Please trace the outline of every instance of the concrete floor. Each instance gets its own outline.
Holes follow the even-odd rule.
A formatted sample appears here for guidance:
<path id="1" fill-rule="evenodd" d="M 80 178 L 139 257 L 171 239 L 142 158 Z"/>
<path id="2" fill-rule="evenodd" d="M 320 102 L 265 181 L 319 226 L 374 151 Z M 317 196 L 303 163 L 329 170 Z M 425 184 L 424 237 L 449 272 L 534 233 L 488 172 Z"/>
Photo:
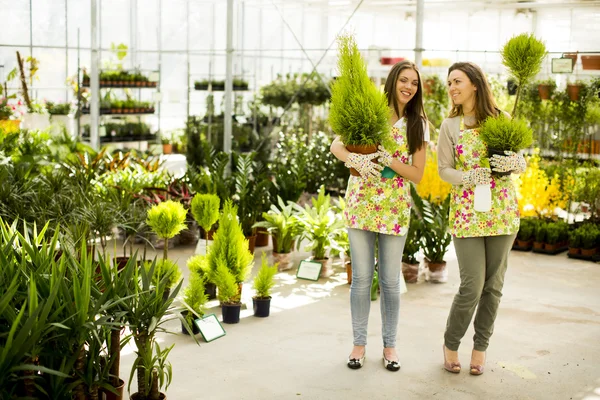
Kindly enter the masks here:
<path id="1" fill-rule="evenodd" d="M 245 284 L 245 301 L 250 303 L 249 309 L 243 309 L 240 324 L 225 325 L 226 336 L 206 344 L 199 335 L 200 347 L 190 337 L 181 334 L 179 321 L 169 321 L 166 326 L 176 334 L 159 336 L 161 345 L 176 344 L 169 357 L 173 367 L 173 381 L 167 392 L 168 398 L 176 400 L 201 399 L 444 399 L 458 400 L 485 399 L 600 399 L 600 264 L 567 259 L 566 253 L 550 256 L 512 251 L 510 257 L 503 299 L 488 353 L 485 373 L 478 377 L 470 376 L 467 369 L 455 376 L 442 369 L 442 338 L 448 312 L 459 283 L 457 263 L 453 253 L 448 254 L 449 281 L 444 284 L 421 283 L 408 285 L 408 292 L 401 297 L 401 313 L 397 347 L 402 369 L 395 373 L 385 370 L 382 365 L 381 321 L 378 300 L 372 303 L 366 363 L 361 370 L 350 370 L 345 365 L 352 343 L 349 303 L 349 290 L 344 269 L 338 261 L 333 277 L 315 282 L 295 279 L 296 269 L 277 274 L 270 318 L 252 317 L 250 283 Z M 195 246 L 170 249 L 169 256 L 178 262 L 187 278 L 186 260 L 195 252 Z M 469 364 L 473 332 L 470 328 L 459 351 L 463 365 Z M 134 357 L 132 347 L 123 349 L 121 372 L 123 379 L 127 379 Z M 258 267 L 263 250 L 270 255 L 271 247 L 257 248 L 255 259 Z M 222 317 L 216 301 L 211 301 L 208 312 Z M 307 253 L 295 253 L 296 265 Z"/>

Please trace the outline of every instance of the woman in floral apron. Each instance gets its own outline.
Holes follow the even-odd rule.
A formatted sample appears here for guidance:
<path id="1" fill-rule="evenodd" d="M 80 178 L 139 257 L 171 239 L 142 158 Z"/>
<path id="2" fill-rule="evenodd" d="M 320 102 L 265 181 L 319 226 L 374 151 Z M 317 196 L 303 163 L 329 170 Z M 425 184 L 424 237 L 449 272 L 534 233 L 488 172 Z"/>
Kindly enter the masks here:
<path id="1" fill-rule="evenodd" d="M 444 338 L 444 369 L 457 374 L 461 369 L 457 350 L 474 314 L 474 344 L 470 366 L 470 374 L 480 375 L 484 372 L 485 354 L 492 332 L 501 296 L 508 255 L 519 227 L 519 213 L 515 191 L 510 176 L 492 176 L 484 158 L 487 154 L 487 147 L 479 137 L 478 125 L 490 116 L 496 117 L 500 114 L 485 76 L 478 66 L 469 62 L 458 62 L 449 67 L 448 89 L 453 105 L 450 115 L 441 125 L 438 147 L 438 166 L 440 177 L 453 185 L 451 193 L 450 226 L 459 266 L 461 281 L 460 288 L 454 299 L 447 322 Z M 526 163 L 522 156 L 508 151 L 506 156 L 494 156 L 488 161 L 494 171 L 520 173 L 525 171 Z M 473 188 L 478 184 L 490 184 L 492 192 L 492 209 L 488 212 L 478 212 L 473 209 L 474 199 Z"/>
<path id="2" fill-rule="evenodd" d="M 386 81 L 385 90 L 387 94 L 393 137 L 397 144 L 397 152 L 390 154 L 380 146 L 377 153 L 366 155 L 348 152 L 338 136 L 331 145 L 331 152 L 348 167 L 355 168 L 361 175 L 349 177 L 344 217 L 347 222 L 353 268 L 350 298 L 354 346 L 347 362 L 348 368 L 357 369 L 363 366 L 365 358 L 368 320 L 371 302 L 370 291 L 374 271 L 375 239 L 378 238 L 378 252 L 379 284 L 381 291 L 380 307 L 382 320 L 383 354 L 383 366 L 390 371 L 399 371 L 400 364 L 395 348 L 399 312 L 401 276 L 401 259 L 409 225 L 411 202 L 409 181 L 420 182 L 424 172 L 426 153 L 426 143 L 430 138 L 423 107 L 421 78 L 416 66 L 412 62 L 404 61 L 393 66 Z M 381 172 L 385 165 L 398 174 L 392 178 L 382 177 Z M 379 164 L 373 163 L 372 159 L 378 159 Z"/>

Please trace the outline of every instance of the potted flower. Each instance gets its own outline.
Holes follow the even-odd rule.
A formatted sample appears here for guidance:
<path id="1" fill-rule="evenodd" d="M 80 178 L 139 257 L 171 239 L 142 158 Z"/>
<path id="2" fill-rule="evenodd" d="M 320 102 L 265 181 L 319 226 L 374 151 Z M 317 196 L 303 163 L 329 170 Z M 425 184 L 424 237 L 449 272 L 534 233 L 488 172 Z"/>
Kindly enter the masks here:
<path id="1" fill-rule="evenodd" d="M 376 153 L 378 144 L 386 144 L 389 131 L 389 117 L 390 113 L 386 96 L 369 78 L 365 63 L 361 56 L 354 38 L 349 35 L 338 36 L 338 62 L 339 76 L 333 83 L 331 89 L 332 93 L 329 114 L 329 121 L 332 129 L 351 152 L 366 154 Z M 351 175 L 359 176 L 359 172 L 351 168 Z"/>
<path id="2" fill-rule="evenodd" d="M 533 77 L 540 71 L 542 62 L 547 53 L 545 45 L 532 34 L 523 34 L 512 37 L 501 49 L 502 62 L 509 70 L 510 75 L 517 83 L 517 89 L 515 101 L 511 119 L 502 114 L 498 118 L 488 117 L 482 124 L 480 130 L 480 137 L 487 146 L 489 156 L 496 154 L 504 156 L 506 151 L 517 152 L 531 145 L 533 138 L 533 132 L 526 122 L 518 118 L 517 114 L 519 110 L 518 106 L 522 90 Z M 500 176 L 500 172 L 492 171 Z"/>
<path id="3" fill-rule="evenodd" d="M 222 214 L 219 219 L 219 228 L 214 236 L 214 241 L 207 255 L 211 279 L 218 286 L 218 298 L 221 303 L 223 314 L 223 321 L 227 323 L 239 323 L 239 313 L 241 305 L 242 284 L 249 274 L 253 261 L 253 257 L 248 248 L 248 242 L 245 238 L 237 218 L 237 208 L 232 204 L 231 200 L 227 200 L 224 205 Z M 236 287 L 232 293 L 231 281 Z"/>
<path id="4" fill-rule="evenodd" d="M 269 211 L 263 214 L 263 221 L 258 222 L 253 226 L 266 228 L 268 232 L 273 238 L 273 255 L 275 262 L 279 265 L 278 270 L 281 271 L 287 270 L 292 268 L 291 252 L 295 241 L 302 232 L 302 228 L 294 209 L 293 203 L 289 202 L 286 206 L 280 196 L 277 197 L 279 207 L 272 205 Z"/>
<path id="5" fill-rule="evenodd" d="M 263 252 L 261 260 L 261 267 L 258 272 L 253 283 L 253 287 L 256 293 L 253 299 L 253 304 L 254 316 L 259 317 L 268 317 L 270 314 L 271 290 L 274 285 L 274 277 L 277 272 L 277 264 L 270 266 L 267 264 L 266 253 Z"/>
<path id="6" fill-rule="evenodd" d="M 573 81 L 575 82 L 569 81 L 567 83 L 567 88 L 566 88 L 568 96 L 571 101 L 579 101 L 580 97 L 580 93 L 585 87 L 586 86 L 584 82 L 580 80 Z"/>
<path id="7" fill-rule="evenodd" d="M 327 253 L 330 248 L 335 247 L 341 251 L 335 240 L 336 233 L 346 227 L 342 218 L 334 213 L 330 205 L 330 196 L 325 194 L 325 188 L 323 184 L 319 189 L 318 198 L 311 198 L 311 205 L 306 204 L 304 208 L 296 204 L 293 206 L 300 212 L 299 221 L 303 228 L 300 240 L 307 239 L 310 244 L 305 248 L 312 252 L 311 260 L 322 264 L 320 276 L 326 278 L 333 274 L 333 269 L 331 264 L 331 260 L 327 257 Z"/>
<path id="8" fill-rule="evenodd" d="M 210 236 L 212 236 L 212 228 L 217 221 L 219 217 L 220 200 L 218 196 L 214 194 L 196 194 L 192 200 L 191 205 L 191 211 L 194 218 L 198 224 L 203 230 L 205 233 L 206 244 L 205 253 L 206 254 L 208 250 L 208 241 Z"/>
<path id="9" fill-rule="evenodd" d="M 404 279 L 406 283 L 417 283 L 418 279 L 419 266 L 420 264 L 416 257 L 421 247 L 421 239 L 424 235 L 423 228 L 423 223 L 416 213 L 414 209 L 412 209 L 409 227 L 405 243 L 402 259 L 402 271 Z"/>

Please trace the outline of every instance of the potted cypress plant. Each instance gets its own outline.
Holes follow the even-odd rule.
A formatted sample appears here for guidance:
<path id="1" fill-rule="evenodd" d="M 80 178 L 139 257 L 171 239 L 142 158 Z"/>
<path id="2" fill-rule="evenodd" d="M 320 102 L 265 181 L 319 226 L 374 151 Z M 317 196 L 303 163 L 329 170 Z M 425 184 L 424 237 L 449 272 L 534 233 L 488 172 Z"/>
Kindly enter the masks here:
<path id="1" fill-rule="evenodd" d="M 182 333 L 189 335 L 190 331 L 194 334 L 200 333 L 196 324 L 194 323 L 195 317 L 201 318 L 204 314 L 205 310 L 205 305 L 208 299 L 204 285 L 204 277 L 191 271 L 192 272 L 189 277 L 189 284 L 184 290 L 183 303 L 188 309 L 182 312 L 183 319 L 182 324 Z"/>
<path id="2" fill-rule="evenodd" d="M 274 285 L 274 277 L 277 272 L 277 264 L 270 266 L 267 264 L 266 253 L 262 253 L 261 266 L 253 283 L 253 288 L 255 289 L 256 293 L 253 299 L 253 304 L 254 316 L 259 317 L 268 317 L 270 314 L 271 290 Z"/>
<path id="3" fill-rule="evenodd" d="M 212 228 L 217 221 L 219 217 L 220 200 L 218 196 L 214 194 L 196 194 L 192 200 L 191 205 L 191 211 L 194 218 L 200 227 L 204 230 L 206 242 L 205 255 L 208 250 L 208 242 L 209 238 L 212 234 L 208 235 L 212 230 Z"/>
<path id="4" fill-rule="evenodd" d="M 577 255 L 581 254 L 582 238 L 580 233 L 577 228 L 576 230 L 571 231 L 569 234 L 569 247 L 568 254 L 571 255 Z"/>
<path id="5" fill-rule="evenodd" d="M 390 131 L 389 120 L 390 112 L 385 94 L 370 80 L 365 63 L 361 56 L 353 35 L 340 35 L 338 39 L 338 64 L 339 76 L 333 83 L 331 89 L 332 93 L 329 112 L 329 120 L 332 130 L 339 136 L 349 151 L 364 154 L 376 153 L 378 144 L 386 145 L 390 141 L 386 139 Z M 359 177 L 359 172 L 351 168 L 351 174 Z"/>
<path id="6" fill-rule="evenodd" d="M 502 63 L 508 68 L 511 76 L 517 83 L 516 96 L 511 119 L 502 114 L 498 118 L 488 117 L 482 124 L 480 130 L 480 137 L 487 146 L 489 156 L 496 154 L 504 156 L 506 151 L 517 152 L 531 145 L 533 138 L 533 132 L 526 122 L 518 118 L 519 102 L 522 90 L 533 77 L 540 71 L 542 62 L 547 53 L 545 45 L 532 34 L 525 33 L 513 37 L 506 43 L 501 50 Z M 504 173 L 493 171 L 495 175 L 511 174 L 510 172 Z"/>
<path id="7" fill-rule="evenodd" d="M 291 255 L 295 240 L 299 237 L 302 232 L 302 227 L 294 209 L 294 203 L 288 201 L 286 206 L 280 196 L 277 197 L 279 207 L 273 204 L 268 212 L 263 213 L 263 221 L 258 222 L 253 226 L 266 228 L 268 232 L 273 238 L 273 254 L 274 260 L 278 265 L 279 272 L 293 268 L 293 264 L 291 259 Z"/>
<path id="8" fill-rule="evenodd" d="M 239 323 L 239 313 L 241 305 L 242 284 L 249 274 L 253 261 L 253 257 L 248 248 L 248 242 L 245 238 L 237 218 L 237 208 L 232 204 L 231 200 L 227 200 L 224 205 L 222 214 L 219 219 L 219 228 L 214 236 L 214 241 L 208 253 L 207 257 L 212 281 L 218 286 L 218 297 L 221 302 L 223 313 L 234 313 L 229 323 Z M 234 294 L 231 294 L 231 278 L 237 287 Z"/>
<path id="9" fill-rule="evenodd" d="M 147 224 L 157 236 L 164 239 L 163 259 L 166 260 L 168 255 L 168 240 L 187 228 L 185 223 L 187 214 L 185 208 L 181 203 L 170 200 L 152 206 L 148 211 L 146 222 Z"/>
<path id="10" fill-rule="evenodd" d="M 187 265 L 191 274 L 199 276 L 203 281 L 204 288 L 204 292 L 207 296 L 209 300 L 216 299 L 216 287 L 215 283 L 211 281 L 211 274 L 210 269 L 208 264 L 208 260 L 206 255 L 196 255 L 188 258 Z"/>

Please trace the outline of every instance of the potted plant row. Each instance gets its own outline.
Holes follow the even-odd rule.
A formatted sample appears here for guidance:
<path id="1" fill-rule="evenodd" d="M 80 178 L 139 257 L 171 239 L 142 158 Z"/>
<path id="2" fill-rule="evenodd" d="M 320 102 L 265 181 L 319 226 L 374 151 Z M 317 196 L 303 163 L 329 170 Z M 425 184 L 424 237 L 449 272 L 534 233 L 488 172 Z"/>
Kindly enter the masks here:
<path id="1" fill-rule="evenodd" d="M 142 87 L 157 87 L 157 82 L 150 81 L 148 77 L 140 73 L 134 72 L 124 71 L 104 71 L 100 73 L 99 80 L 100 87 L 106 87 L 110 88 L 121 87 L 129 88 Z M 90 76 L 85 72 L 83 76 L 82 87 L 90 87 Z"/>
<path id="2" fill-rule="evenodd" d="M 213 91 L 225 91 L 225 80 L 206 80 L 194 81 L 194 90 L 207 90 L 211 89 Z M 245 80 L 237 78 L 234 78 L 232 84 L 233 90 L 238 91 L 243 91 L 248 90 L 249 86 L 248 82 Z"/>
<path id="3" fill-rule="evenodd" d="M 124 101 L 100 101 L 100 114 L 153 114 L 155 111 L 155 107 L 153 103 L 149 102 L 142 102 L 131 100 Z M 82 107 L 82 114 L 90 114 L 90 108 L 87 104 Z"/>
<path id="4" fill-rule="evenodd" d="M 600 260 L 600 255 L 598 251 L 600 244 L 600 228 L 597 224 L 591 223 L 585 223 L 571 232 L 569 236 L 569 250 L 568 257 L 582 259 L 592 261 L 596 261 Z"/>
<path id="5" fill-rule="evenodd" d="M 568 239 L 569 235 L 569 225 L 563 221 L 549 222 L 542 220 L 535 220 L 533 250 L 533 252 L 552 255 L 560 253 L 567 250 Z"/>

